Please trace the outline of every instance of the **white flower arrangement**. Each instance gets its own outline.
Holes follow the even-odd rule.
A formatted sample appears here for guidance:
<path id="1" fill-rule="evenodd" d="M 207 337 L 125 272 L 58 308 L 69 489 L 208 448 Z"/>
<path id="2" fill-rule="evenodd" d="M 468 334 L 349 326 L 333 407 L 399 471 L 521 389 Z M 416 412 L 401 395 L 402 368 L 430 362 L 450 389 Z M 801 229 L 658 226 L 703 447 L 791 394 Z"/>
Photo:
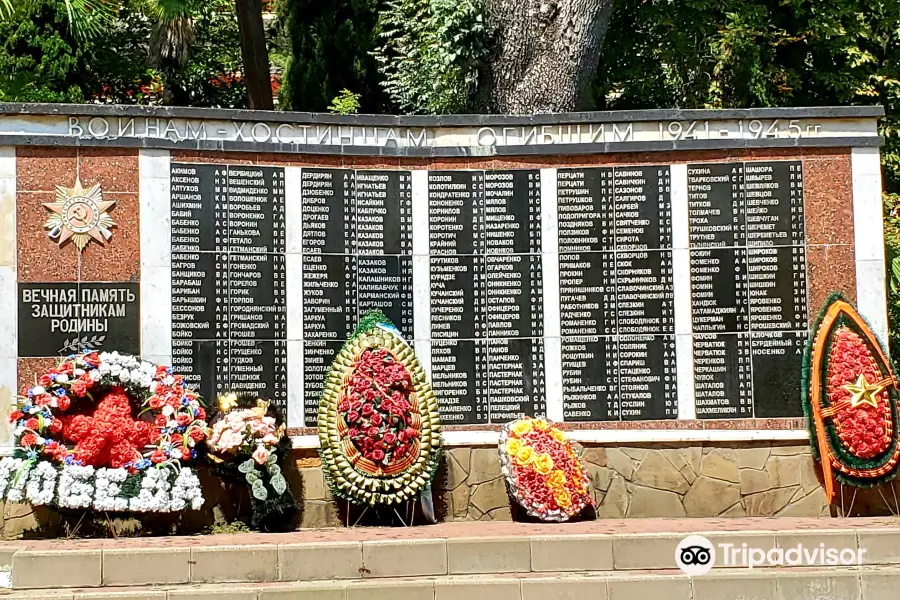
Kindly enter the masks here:
<path id="1" fill-rule="evenodd" d="M 34 505 L 43 505 L 51 503 L 55 497 L 58 472 L 51 463 L 45 461 L 41 461 L 30 471 L 26 491 L 26 497 L 29 502 Z"/>
<path id="2" fill-rule="evenodd" d="M 4 497 L 12 480 L 15 476 L 21 466 L 25 461 L 20 458 L 5 458 L 0 463 L 0 497 Z"/>
<path id="3" fill-rule="evenodd" d="M 79 509 L 92 508 L 105 511 L 162 512 L 180 511 L 189 507 L 198 511 L 204 503 L 199 479 L 191 469 L 184 467 L 179 470 L 170 467 L 154 467 L 138 472 L 141 487 L 137 496 L 130 498 L 123 497 L 123 486 L 129 476 L 128 470 L 123 468 L 95 468 L 91 466 L 67 465 L 57 466 L 48 461 L 7 457 L 0 460 L 0 498 L 12 502 L 28 502 L 33 505 L 55 505 L 62 508 Z"/>
<path id="4" fill-rule="evenodd" d="M 126 479 L 128 474 L 125 469 L 103 468 L 97 470 L 96 474 L 93 507 L 98 510 L 111 511 L 124 511 L 128 510 L 129 503 L 127 498 L 120 497 L 122 484 Z"/>
<path id="5" fill-rule="evenodd" d="M 93 482 L 95 471 L 94 467 L 90 466 L 66 465 L 62 468 L 58 489 L 57 503 L 60 507 L 78 509 L 87 508 L 92 505 L 94 487 Z"/>
<path id="6" fill-rule="evenodd" d="M 12 475 L 10 486 L 6 494 L 6 499 L 11 502 L 15 503 L 24 501 L 25 489 L 33 463 L 29 462 L 23 462 L 19 467 Z M 4 461 L 11 459 L 3 459 Z"/>

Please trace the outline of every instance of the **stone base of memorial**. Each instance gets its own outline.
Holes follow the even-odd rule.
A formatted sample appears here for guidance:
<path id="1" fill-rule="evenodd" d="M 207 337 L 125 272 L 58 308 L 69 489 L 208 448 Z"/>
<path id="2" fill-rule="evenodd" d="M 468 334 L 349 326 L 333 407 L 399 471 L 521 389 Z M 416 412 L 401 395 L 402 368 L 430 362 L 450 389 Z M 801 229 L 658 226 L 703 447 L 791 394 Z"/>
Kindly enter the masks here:
<path id="1" fill-rule="evenodd" d="M 0 312 L 7 353 L 0 353 L 0 397 L 12 399 L 71 351 L 118 349 L 156 364 L 170 364 L 205 399 L 232 389 L 270 400 L 284 418 L 293 449 L 284 459 L 283 478 L 300 504 L 300 526 L 344 525 L 319 455 L 319 408 L 328 370 L 366 312 L 379 309 L 395 326 L 431 378 L 445 449 L 432 484 L 435 516 L 443 521 L 512 519 L 497 449 L 502 425 L 523 417 L 545 416 L 582 450 L 598 517 L 824 515 L 850 508 L 828 500 L 811 454 L 800 386 L 804 352 L 817 312 L 832 291 L 840 292 L 865 316 L 875 336 L 886 339 L 887 322 L 877 107 L 848 107 L 465 117 L 338 116 L 167 108 L 0 104 L 0 249 L 0 296 L 18 308 Z M 250 500 L 232 497 L 200 468 L 205 507 L 182 522 L 190 531 L 239 518 Z M 39 526 L 33 514 L 7 502 L 4 531 L 12 537 Z M 858 491 L 852 514 L 890 514 L 876 490 Z M 0 438 L 10 454 L 15 440 L 11 427 Z"/>

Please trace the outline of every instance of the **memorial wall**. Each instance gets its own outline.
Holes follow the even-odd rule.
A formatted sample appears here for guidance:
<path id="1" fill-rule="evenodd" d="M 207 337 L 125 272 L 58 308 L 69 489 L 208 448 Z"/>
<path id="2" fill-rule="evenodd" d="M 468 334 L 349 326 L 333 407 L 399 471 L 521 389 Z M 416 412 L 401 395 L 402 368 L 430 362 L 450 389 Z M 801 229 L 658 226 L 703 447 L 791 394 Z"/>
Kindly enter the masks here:
<path id="1" fill-rule="evenodd" d="M 0 197 L 13 219 L 2 223 L 0 293 L 18 302 L 0 317 L 0 329 L 16 342 L 0 362 L 0 386 L 10 394 L 56 358 L 82 346 L 138 353 L 176 368 L 208 399 L 227 389 L 248 390 L 271 399 L 284 410 L 297 446 L 310 445 L 325 371 L 361 315 L 374 308 L 382 309 L 414 347 L 433 382 L 449 444 L 490 443 L 499 425 L 525 413 L 560 420 L 576 439 L 802 439 L 805 435 L 799 396 L 801 362 L 811 320 L 830 291 L 844 291 L 883 336 L 886 324 L 876 108 L 606 113 L 520 117 L 348 117 L 197 110 L 0 105 Z M 60 237 L 85 235 L 83 251 Z M 59 215 L 58 231 L 48 226 L 50 215 Z"/>

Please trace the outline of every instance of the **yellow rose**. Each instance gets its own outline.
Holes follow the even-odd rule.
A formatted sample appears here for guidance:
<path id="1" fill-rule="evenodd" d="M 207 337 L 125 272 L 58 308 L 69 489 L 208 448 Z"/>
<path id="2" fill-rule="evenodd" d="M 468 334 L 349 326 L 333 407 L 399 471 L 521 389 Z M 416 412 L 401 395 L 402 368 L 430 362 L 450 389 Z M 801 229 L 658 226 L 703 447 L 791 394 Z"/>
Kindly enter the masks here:
<path id="1" fill-rule="evenodd" d="M 562 443 L 566 441 L 565 435 L 562 431 L 557 428 L 552 428 L 550 433 L 553 438 L 557 441 Z"/>
<path id="2" fill-rule="evenodd" d="M 534 461 L 535 457 L 535 453 L 533 448 L 529 446 L 522 446 L 518 451 L 516 455 L 516 462 L 521 466 L 525 466 L 530 464 Z"/>
<path id="3" fill-rule="evenodd" d="M 535 419 L 531 422 L 533 423 L 533 428 L 537 431 L 543 431 L 547 430 L 550 426 L 547 422 L 541 419 Z"/>
<path id="4" fill-rule="evenodd" d="M 513 438 L 509 438 L 506 442 L 505 447 L 507 455 L 515 457 L 521 447 L 521 441 L 517 439 Z"/>
<path id="5" fill-rule="evenodd" d="M 523 436 L 532 430 L 532 422 L 528 419 L 523 419 L 518 421 L 512 426 L 512 431 L 518 438 Z"/>
<path id="6" fill-rule="evenodd" d="M 553 461 L 549 454 L 540 454 L 535 459 L 535 469 L 539 474 L 544 475 L 549 474 L 553 467 Z"/>
<path id="7" fill-rule="evenodd" d="M 552 489 L 558 489 L 564 487 L 566 482 L 565 473 L 561 470 L 554 470 L 547 479 L 547 485 Z"/>
<path id="8" fill-rule="evenodd" d="M 558 490 L 555 494 L 555 498 L 558 505 L 562 508 L 568 508 L 571 504 L 571 499 L 568 492 L 564 490 Z"/>

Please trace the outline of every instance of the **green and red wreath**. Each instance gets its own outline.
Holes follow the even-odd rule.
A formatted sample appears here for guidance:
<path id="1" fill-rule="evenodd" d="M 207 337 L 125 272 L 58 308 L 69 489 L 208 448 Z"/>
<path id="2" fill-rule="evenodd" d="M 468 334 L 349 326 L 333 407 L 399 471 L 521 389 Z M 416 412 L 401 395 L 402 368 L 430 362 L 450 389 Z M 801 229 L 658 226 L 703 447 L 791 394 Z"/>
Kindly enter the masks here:
<path id="1" fill-rule="evenodd" d="M 437 469 L 441 447 L 440 425 L 437 404 L 427 376 L 411 348 L 383 313 L 373 310 L 363 318 L 353 336 L 340 351 L 327 375 L 318 415 L 320 452 L 326 477 L 335 495 L 358 504 L 392 504 L 415 499 L 430 483 Z"/>
<path id="2" fill-rule="evenodd" d="M 898 383 L 894 368 L 874 333 L 850 303 L 837 293 L 830 297 L 816 323 L 813 336 L 807 345 L 802 381 L 803 406 L 809 425 L 811 443 L 814 455 L 821 463 L 827 498 L 831 500 L 834 495 L 834 478 L 844 484 L 862 487 L 871 487 L 890 480 L 896 476 L 900 454 L 897 407 Z"/>

